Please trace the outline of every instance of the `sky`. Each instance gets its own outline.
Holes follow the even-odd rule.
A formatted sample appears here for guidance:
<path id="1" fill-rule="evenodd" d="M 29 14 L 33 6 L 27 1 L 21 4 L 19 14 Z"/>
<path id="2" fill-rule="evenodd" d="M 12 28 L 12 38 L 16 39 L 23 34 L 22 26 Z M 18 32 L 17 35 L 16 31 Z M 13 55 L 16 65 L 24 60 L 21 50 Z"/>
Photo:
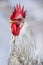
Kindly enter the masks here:
<path id="1" fill-rule="evenodd" d="M 36 52 L 40 52 L 42 58 L 43 54 L 43 8 L 42 3 L 43 5 L 43 0 L 24 0 L 26 1 L 22 0 L 24 1 L 20 0 L 8 0 L 8 2 L 5 0 L 0 0 L 0 65 L 7 65 L 7 62 L 9 50 L 11 39 L 11 32 L 10 34 L 11 30 L 10 32 L 9 19 L 10 13 L 11 13 L 14 6 L 15 5 L 20 2 L 22 6 L 23 4 L 25 8 L 27 11 L 28 16 L 27 14 L 27 16 L 29 23 L 29 25 L 32 29 L 34 37 L 36 43 L 37 49 L 38 51 Z M 3 5 L 2 6 L 2 4 L 3 4 Z M 28 22 L 27 21 L 27 23 L 28 23 Z"/>

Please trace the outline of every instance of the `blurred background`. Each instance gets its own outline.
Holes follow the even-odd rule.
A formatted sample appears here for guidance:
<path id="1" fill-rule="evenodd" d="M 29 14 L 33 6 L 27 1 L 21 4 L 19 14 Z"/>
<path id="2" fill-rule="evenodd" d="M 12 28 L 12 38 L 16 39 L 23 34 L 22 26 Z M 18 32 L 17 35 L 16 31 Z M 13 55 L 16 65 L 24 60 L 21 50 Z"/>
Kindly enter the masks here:
<path id="1" fill-rule="evenodd" d="M 39 55 L 41 59 L 42 62 L 43 60 L 43 0 L 0 0 L 0 65 L 7 65 L 7 61 L 9 50 L 11 38 L 11 34 L 9 22 L 9 18 L 14 6 L 15 5 L 20 3 L 21 5 L 25 5 L 24 6 L 27 11 L 27 18 L 28 22 L 27 22 L 31 28 L 33 33 L 34 38 L 37 49 L 36 54 L 40 54 Z"/>

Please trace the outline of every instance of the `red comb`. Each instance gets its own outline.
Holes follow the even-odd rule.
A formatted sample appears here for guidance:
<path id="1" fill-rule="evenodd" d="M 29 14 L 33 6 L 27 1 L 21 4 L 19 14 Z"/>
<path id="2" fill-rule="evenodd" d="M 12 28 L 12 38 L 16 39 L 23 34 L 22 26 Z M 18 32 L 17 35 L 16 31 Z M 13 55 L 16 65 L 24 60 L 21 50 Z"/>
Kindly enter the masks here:
<path id="1" fill-rule="evenodd" d="M 14 10 L 11 16 L 10 15 L 10 20 L 13 20 L 13 22 L 15 18 L 16 20 L 18 16 L 21 15 L 23 19 L 24 17 L 25 19 L 26 13 L 26 11 L 24 11 L 24 5 L 21 9 L 20 3 L 19 5 L 17 4 L 14 8 Z"/>

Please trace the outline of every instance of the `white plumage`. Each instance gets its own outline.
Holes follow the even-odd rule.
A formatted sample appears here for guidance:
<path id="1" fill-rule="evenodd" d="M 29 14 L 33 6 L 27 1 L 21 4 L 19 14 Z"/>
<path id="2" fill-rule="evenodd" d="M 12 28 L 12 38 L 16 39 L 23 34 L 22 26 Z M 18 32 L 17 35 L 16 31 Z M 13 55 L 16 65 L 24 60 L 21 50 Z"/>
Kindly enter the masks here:
<path id="1" fill-rule="evenodd" d="M 36 48 L 35 42 L 34 42 L 32 33 L 30 29 L 28 23 L 27 25 L 26 21 L 21 31 L 19 36 L 15 37 L 16 36 L 12 36 L 11 44 L 10 53 L 8 61 L 8 65 L 40 65 L 38 63 L 38 59 L 35 54 Z M 39 61 L 39 63 L 40 63 L 40 62 Z"/>

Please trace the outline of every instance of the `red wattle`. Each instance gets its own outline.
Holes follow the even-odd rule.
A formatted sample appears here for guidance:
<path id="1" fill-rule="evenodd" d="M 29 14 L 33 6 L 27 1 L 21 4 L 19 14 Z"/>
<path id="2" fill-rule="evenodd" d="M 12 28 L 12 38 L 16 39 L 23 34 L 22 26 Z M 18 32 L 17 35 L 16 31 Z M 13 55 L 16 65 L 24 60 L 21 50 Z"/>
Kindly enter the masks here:
<path id="1" fill-rule="evenodd" d="M 18 36 L 20 32 L 20 26 L 16 26 L 18 25 L 16 23 L 12 23 L 11 26 L 11 31 L 13 35 Z"/>

